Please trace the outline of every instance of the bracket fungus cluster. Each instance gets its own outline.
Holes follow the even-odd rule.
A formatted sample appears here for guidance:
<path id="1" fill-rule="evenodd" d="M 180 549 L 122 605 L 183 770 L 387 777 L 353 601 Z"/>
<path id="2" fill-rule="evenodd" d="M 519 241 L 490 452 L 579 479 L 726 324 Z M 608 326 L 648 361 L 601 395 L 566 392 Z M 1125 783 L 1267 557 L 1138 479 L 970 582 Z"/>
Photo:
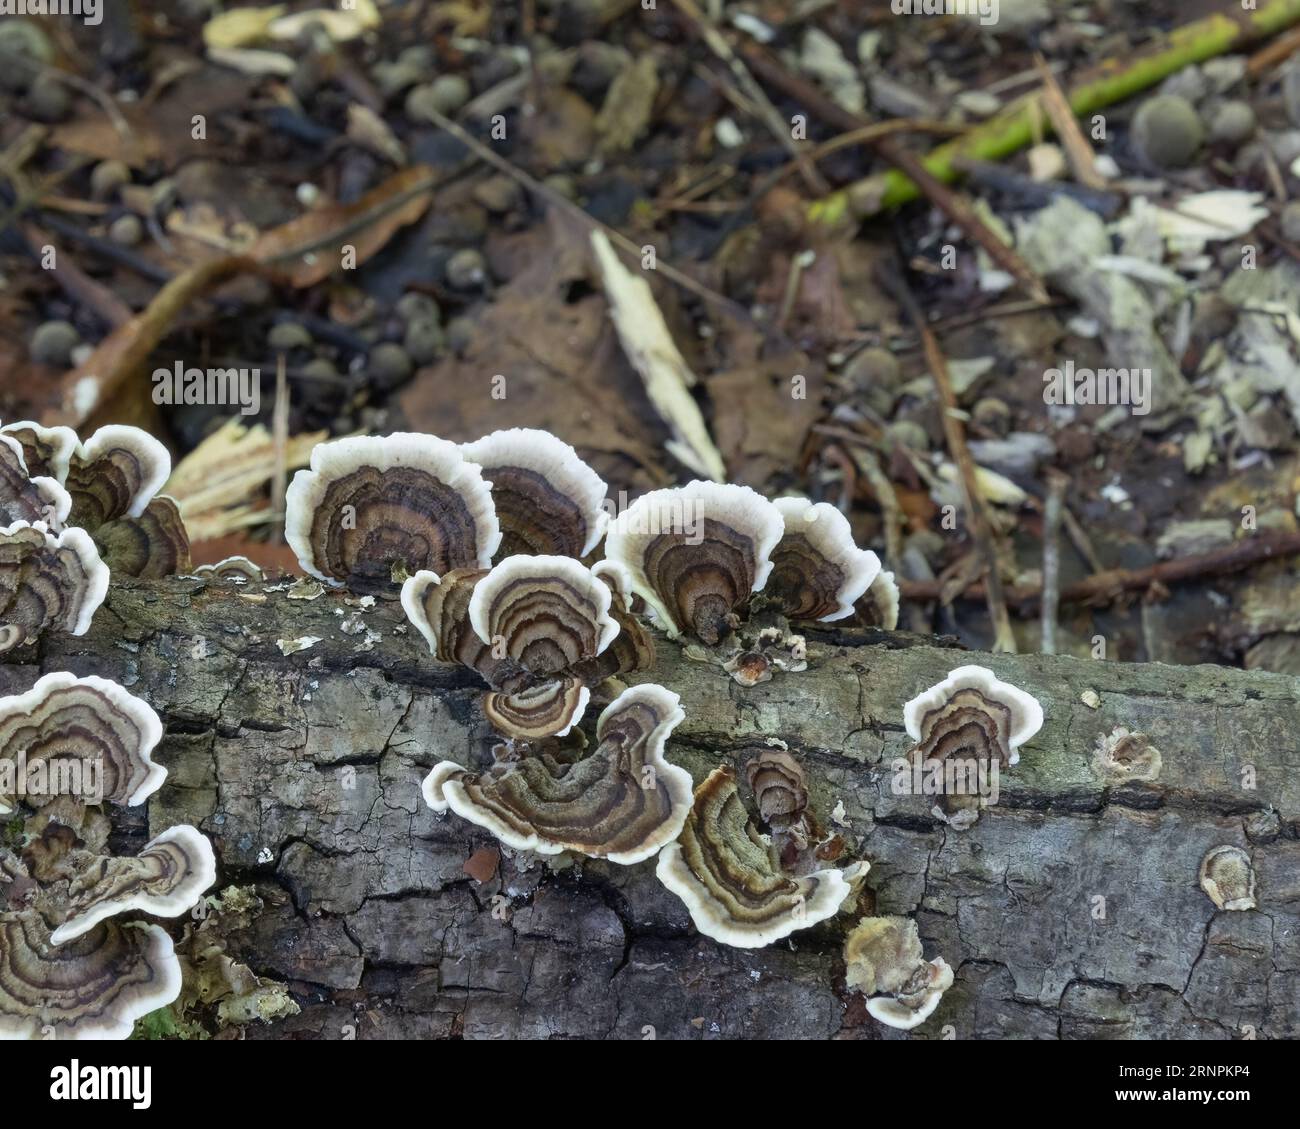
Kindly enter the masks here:
<path id="1" fill-rule="evenodd" d="M 796 875 L 785 870 L 772 843 L 758 831 L 739 795 L 734 769 L 723 765 L 713 770 L 695 791 L 694 803 L 679 836 L 660 853 L 656 873 L 661 882 L 686 904 L 696 928 L 705 935 L 734 947 L 753 948 L 764 946 L 835 915 L 869 867 L 865 861 L 844 869 L 827 868 Z"/>
<path id="2" fill-rule="evenodd" d="M 352 437 L 321 444 L 313 449 L 309 468 L 297 472 L 286 494 L 285 534 L 303 569 L 318 580 L 336 586 L 345 585 L 357 594 L 395 595 L 406 578 L 424 570 L 440 575 L 455 569 L 488 567 L 502 540 L 488 481 L 456 444 L 424 434 L 398 433 L 383 437 Z"/>
<path id="3" fill-rule="evenodd" d="M 925 961 L 916 922 L 903 916 L 864 917 L 846 939 L 843 952 L 846 968 L 846 986 L 867 996 L 867 1012 L 886 1026 L 907 1030 L 917 1027 L 935 1011 L 944 993 L 953 983 L 953 972 L 941 956 Z"/>
<path id="4" fill-rule="evenodd" d="M 497 774 L 478 774 L 444 760 L 426 778 L 422 792 L 431 809 L 450 811 L 492 832 L 500 841 L 514 848 L 552 855 L 566 850 L 627 865 L 649 858 L 680 833 L 691 806 L 691 774 L 664 760 L 666 739 L 683 717 L 677 695 L 655 684 L 644 684 L 628 689 L 606 707 L 597 724 L 595 750 L 573 763 L 562 763 L 545 752 L 506 763 Z"/>
<path id="5" fill-rule="evenodd" d="M 26 808 L 20 848 L 0 848 L 0 1038 L 126 1038 L 137 1018 L 176 999 L 181 987 L 181 970 L 169 935 L 157 924 L 120 920 L 127 913 L 173 918 L 192 908 L 216 879 L 215 858 L 210 841 L 191 826 L 176 826 L 156 837 L 136 857 L 117 857 L 105 851 L 109 823 L 97 810 L 102 802 L 129 807 L 141 804 L 160 787 L 167 772 L 151 759 L 163 728 L 154 710 L 114 682 L 57 672 L 41 678 L 28 692 L 0 699 L 0 813 Z"/>
<path id="6" fill-rule="evenodd" d="M 83 529 L 70 527 L 54 534 L 42 523 L 19 521 L 0 529 L 0 653 L 33 642 L 46 630 L 56 630 L 75 635 L 84 634 L 107 593 L 109 572 L 90 537 Z"/>
<path id="7" fill-rule="evenodd" d="M 907 734 L 916 743 L 910 757 L 917 772 L 931 775 L 924 791 L 941 797 L 932 810 L 934 815 L 959 830 L 972 825 L 988 802 L 1000 771 L 1019 762 L 1019 747 L 1035 735 L 1043 724 L 1043 708 L 1030 694 L 998 679 L 990 669 L 970 664 L 950 671 L 948 677 L 904 704 L 904 721 Z"/>
<path id="8" fill-rule="evenodd" d="M 141 429 L 123 425 L 102 426 L 82 443 L 69 427 L 47 428 L 28 420 L 0 427 L 0 435 L 20 445 L 25 467 L 35 480 L 56 482 L 69 498 L 66 525 L 84 529 L 92 537 L 101 557 L 112 571 L 133 577 L 156 578 L 187 572 L 190 567 L 189 539 L 175 500 L 158 492 L 171 473 L 171 458 L 163 444 Z"/>

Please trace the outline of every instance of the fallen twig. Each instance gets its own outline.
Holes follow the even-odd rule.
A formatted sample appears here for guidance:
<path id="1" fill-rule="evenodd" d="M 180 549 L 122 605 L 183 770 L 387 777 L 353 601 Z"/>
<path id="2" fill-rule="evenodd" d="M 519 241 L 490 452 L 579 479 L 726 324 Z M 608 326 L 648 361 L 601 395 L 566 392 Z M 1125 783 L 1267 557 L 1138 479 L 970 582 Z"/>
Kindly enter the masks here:
<path id="1" fill-rule="evenodd" d="M 1300 21 L 1300 0 L 1270 0 L 1256 10 L 1244 10 L 1237 0 L 1224 4 L 1224 10 L 1177 28 L 1146 51 L 1127 59 L 1105 61 L 1074 86 L 1069 95 L 1071 111 L 1082 116 L 1126 99 L 1187 66 L 1221 54 L 1248 41 L 1270 36 Z M 963 136 L 933 150 L 921 160 L 930 173 L 946 183 L 957 177 L 956 158 L 965 156 L 989 160 L 1001 159 L 1029 145 L 1033 138 L 1034 97 L 1021 98 Z M 871 176 L 812 204 L 810 218 L 834 224 L 849 216 L 859 220 L 916 198 L 921 188 L 904 173 L 891 169 Z"/>
<path id="2" fill-rule="evenodd" d="M 1060 590 L 1060 603 L 1080 603 L 1099 607 L 1113 602 L 1130 592 L 1141 592 L 1156 587 L 1238 572 L 1264 561 L 1300 555 L 1300 533 L 1290 532 L 1276 535 L 1257 534 L 1203 554 L 1163 562 L 1140 569 L 1113 569 L 1100 572 Z M 1031 610 L 1043 597 L 1042 585 L 1004 586 L 1004 595 L 1009 604 L 1023 610 Z M 940 590 L 937 582 L 899 580 L 900 592 L 905 599 L 923 601 L 939 599 Z M 961 593 L 961 598 L 972 600 L 986 599 L 985 584 L 979 581 Z"/>
<path id="3" fill-rule="evenodd" d="M 900 269 L 882 271 L 882 281 L 899 302 L 921 337 L 927 364 L 939 394 L 942 410 L 941 417 L 948 449 L 958 469 L 972 534 L 986 570 L 985 591 L 988 608 L 994 631 L 993 651 L 1014 653 L 1016 648 L 1005 601 L 996 550 L 982 495 L 977 485 L 975 464 L 967 446 L 958 403 L 948 372 L 946 360 L 936 337 L 927 324 L 924 313 L 909 289 Z"/>
<path id="4" fill-rule="evenodd" d="M 1059 602 L 1060 548 L 1059 537 L 1065 493 L 1069 480 L 1067 476 L 1054 468 L 1047 471 L 1048 490 L 1044 514 L 1042 573 L 1043 577 L 1043 589 L 1041 613 L 1041 651 L 1045 654 L 1056 654 L 1057 620 Z"/>

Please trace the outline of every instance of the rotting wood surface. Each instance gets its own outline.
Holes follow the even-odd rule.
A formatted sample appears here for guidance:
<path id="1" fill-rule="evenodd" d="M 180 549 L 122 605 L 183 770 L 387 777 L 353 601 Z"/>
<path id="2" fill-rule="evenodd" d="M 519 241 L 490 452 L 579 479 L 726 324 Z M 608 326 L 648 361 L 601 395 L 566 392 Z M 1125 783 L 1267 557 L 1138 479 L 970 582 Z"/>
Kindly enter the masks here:
<path id="1" fill-rule="evenodd" d="M 934 1017 L 910 1034 L 879 1027 L 844 987 L 840 943 L 857 914 L 841 916 L 762 951 L 732 950 L 695 934 L 683 905 L 657 883 L 651 862 L 628 868 L 585 859 L 566 864 L 506 852 L 494 877 L 479 885 L 463 869 L 473 851 L 497 846 L 487 832 L 425 808 L 418 787 L 435 760 L 482 763 L 491 742 L 475 704 L 479 689 L 471 672 L 434 662 L 394 602 L 360 610 L 335 593 L 293 602 L 282 587 L 116 582 L 86 637 L 54 636 L 0 664 L 0 692 L 24 691 L 40 673 L 63 669 L 112 677 L 155 706 L 168 728 L 156 757 L 171 773 L 146 814 L 118 813 L 119 838 L 131 848 L 176 822 L 194 822 L 215 842 L 222 885 L 256 883 L 267 907 L 230 948 L 259 973 L 289 982 L 304 1010 L 294 1018 L 248 1029 L 248 1037 L 943 1038 L 1300 1037 L 1300 694 L 1292 677 L 1205 666 L 1134 665 L 1046 656 L 974 656 L 907 637 L 832 631 L 810 639 L 810 668 L 747 690 L 663 641 L 653 679 L 680 693 L 687 718 L 669 743 L 668 757 L 700 778 L 721 760 L 742 764 L 769 741 L 784 740 L 806 766 L 813 809 L 831 827 L 872 864 L 858 911 L 916 915 L 927 956 L 942 955 L 958 973 Z M 960 663 L 978 660 L 1042 700 L 1047 722 L 1001 781 L 1001 798 L 970 831 L 952 831 L 929 815 L 930 798 L 892 794 L 890 762 L 908 750 L 901 705 Z M 1091 768 L 1096 739 L 1120 725 L 1147 733 L 1164 757 L 1159 782 L 1107 790 Z M 1250 850 L 1259 886 L 1257 911 L 1217 912 L 1196 881 L 1208 849 L 1226 842 Z M 320 642 L 285 657 L 276 642 L 308 636 Z"/>

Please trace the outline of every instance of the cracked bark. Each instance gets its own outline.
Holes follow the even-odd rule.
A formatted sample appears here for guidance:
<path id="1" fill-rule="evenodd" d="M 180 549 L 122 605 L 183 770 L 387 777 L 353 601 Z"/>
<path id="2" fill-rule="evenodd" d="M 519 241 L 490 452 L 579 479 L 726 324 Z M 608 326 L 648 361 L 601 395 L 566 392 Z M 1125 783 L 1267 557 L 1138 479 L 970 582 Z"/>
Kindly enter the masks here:
<path id="1" fill-rule="evenodd" d="M 473 850 L 495 843 L 484 831 L 424 807 L 418 785 L 438 758 L 476 764 L 489 746 L 472 673 L 433 662 L 394 604 L 359 612 L 336 593 L 297 603 L 280 590 L 177 581 L 116 584 L 86 637 L 48 637 L 38 653 L 14 652 L 0 668 L 0 692 L 17 693 L 50 669 L 111 676 L 151 703 L 168 725 L 158 756 L 171 775 L 145 813 L 123 813 L 116 836 L 131 847 L 175 822 L 194 822 L 214 839 L 224 883 L 256 883 L 267 908 L 232 947 L 257 972 L 289 982 L 304 1011 L 249 1037 L 750 1037 L 968 1037 L 1300 1037 L 1300 696 L 1291 677 L 1218 668 L 1120 664 L 1044 656 L 980 656 L 977 660 L 1041 698 L 1047 723 L 1002 780 L 1002 797 L 969 832 L 951 831 L 929 815 L 930 799 L 891 794 L 889 762 L 906 751 L 901 703 L 968 658 L 909 638 L 832 631 L 810 639 L 810 669 L 747 690 L 662 643 L 658 668 L 644 676 L 679 692 L 686 712 L 668 754 L 699 778 L 723 759 L 740 764 L 771 737 L 786 741 L 807 767 L 812 805 L 824 823 L 842 801 L 845 837 L 873 866 L 857 911 L 916 915 L 927 955 L 943 954 L 958 976 L 934 1017 L 911 1034 L 879 1028 L 844 984 L 839 949 L 850 913 L 763 951 L 732 950 L 695 935 L 682 904 L 656 882 L 652 863 L 626 868 L 589 860 L 556 864 L 506 852 L 496 877 L 480 885 L 461 869 Z M 1149 734 L 1165 759 L 1159 782 L 1107 790 L 1089 767 L 1096 738 L 1120 724 Z M 1258 911 L 1217 912 L 1196 881 L 1204 852 L 1222 842 L 1250 850 L 1258 879 Z M 318 644 L 284 657 L 276 641 L 311 635 Z M 381 637 L 368 650 L 359 622 Z M 1080 700 L 1089 688 L 1101 697 L 1095 710 Z"/>

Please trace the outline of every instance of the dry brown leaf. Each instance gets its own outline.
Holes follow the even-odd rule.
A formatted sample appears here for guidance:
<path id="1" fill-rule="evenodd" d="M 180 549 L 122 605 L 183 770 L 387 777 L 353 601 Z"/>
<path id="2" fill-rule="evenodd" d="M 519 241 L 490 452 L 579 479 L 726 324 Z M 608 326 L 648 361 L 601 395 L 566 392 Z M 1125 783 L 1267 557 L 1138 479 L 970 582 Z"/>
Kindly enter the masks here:
<path id="1" fill-rule="evenodd" d="M 351 205 L 324 205 L 263 234 L 248 251 L 253 259 L 286 274 L 288 282 L 296 288 L 311 287 L 342 268 L 346 246 L 354 249 L 354 266 L 359 266 L 381 250 L 399 229 L 418 220 L 431 204 L 436 175 L 428 166 L 415 165 L 401 171 Z"/>

